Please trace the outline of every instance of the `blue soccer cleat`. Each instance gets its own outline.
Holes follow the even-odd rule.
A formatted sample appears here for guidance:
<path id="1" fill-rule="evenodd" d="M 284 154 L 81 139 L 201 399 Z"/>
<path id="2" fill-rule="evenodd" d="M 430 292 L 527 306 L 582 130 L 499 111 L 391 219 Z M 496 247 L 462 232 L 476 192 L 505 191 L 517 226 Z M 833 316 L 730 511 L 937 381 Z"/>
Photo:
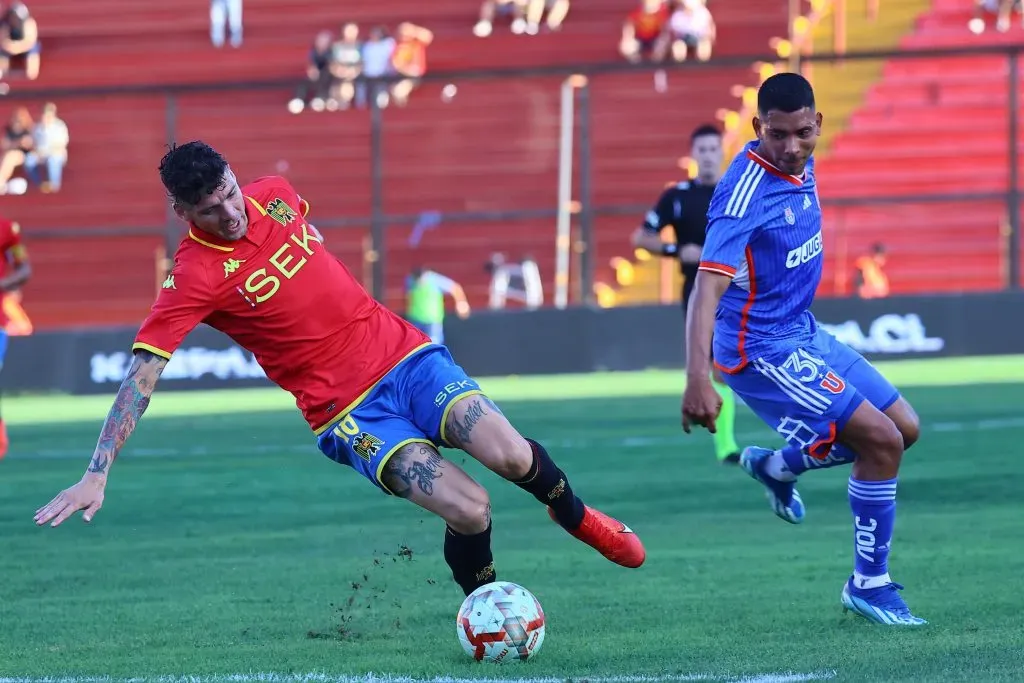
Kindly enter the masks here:
<path id="1" fill-rule="evenodd" d="M 765 467 L 768 457 L 773 454 L 773 450 L 752 446 L 744 449 L 740 456 L 740 465 L 750 476 L 766 487 L 766 495 L 775 514 L 782 519 L 792 524 L 799 524 L 804 520 L 805 510 L 801 498 L 795 487 L 795 482 L 783 482 L 769 476 L 765 471 Z"/>
<path id="2" fill-rule="evenodd" d="M 880 587 L 868 589 L 863 589 L 855 587 L 852 576 L 845 584 L 841 594 L 841 601 L 844 613 L 851 611 L 868 620 L 879 624 L 895 626 L 918 626 L 928 624 L 926 620 L 913 615 L 899 593 L 903 586 L 895 583 L 890 583 Z"/>

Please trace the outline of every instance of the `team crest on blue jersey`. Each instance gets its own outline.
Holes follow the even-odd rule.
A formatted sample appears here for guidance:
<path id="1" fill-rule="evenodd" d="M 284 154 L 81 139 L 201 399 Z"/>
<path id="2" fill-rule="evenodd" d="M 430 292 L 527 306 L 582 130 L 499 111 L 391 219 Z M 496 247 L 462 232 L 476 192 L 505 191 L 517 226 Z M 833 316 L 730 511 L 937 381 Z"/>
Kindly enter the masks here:
<path id="1" fill-rule="evenodd" d="M 368 462 L 372 460 L 379 452 L 384 443 L 384 441 L 375 436 L 364 431 L 355 437 L 352 447 L 353 451 L 360 457 Z"/>
<path id="2" fill-rule="evenodd" d="M 786 222 L 791 225 L 795 224 L 795 215 L 792 209 L 788 205 L 785 209 L 784 214 Z"/>

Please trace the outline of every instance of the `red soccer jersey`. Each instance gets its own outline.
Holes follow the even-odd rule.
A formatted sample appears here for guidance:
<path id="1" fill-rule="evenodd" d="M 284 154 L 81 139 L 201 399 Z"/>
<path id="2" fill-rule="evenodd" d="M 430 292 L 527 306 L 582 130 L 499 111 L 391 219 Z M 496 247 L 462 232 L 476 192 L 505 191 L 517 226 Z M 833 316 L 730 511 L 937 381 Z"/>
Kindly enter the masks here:
<path id="1" fill-rule="evenodd" d="M 168 359 L 190 331 L 202 322 L 223 332 L 253 354 L 271 381 L 293 394 L 297 404 L 313 430 L 320 433 L 351 410 L 378 381 L 407 356 L 430 341 L 428 337 L 372 298 L 338 259 L 326 250 L 315 230 L 304 221 L 310 207 L 282 177 L 263 177 L 242 188 L 249 222 L 246 237 L 230 243 L 192 227 L 176 251 L 174 265 L 150 313 L 138 333 L 133 350 L 145 349 Z"/>
<path id="2" fill-rule="evenodd" d="M 628 16 L 629 21 L 633 24 L 635 37 L 638 41 L 647 42 L 653 41 L 658 37 L 669 20 L 670 14 L 667 4 L 663 4 L 654 12 L 649 13 L 642 8 L 634 9 Z"/>
<path id="3" fill-rule="evenodd" d="M 6 275 L 10 267 L 20 265 L 27 257 L 27 252 L 21 240 L 21 232 L 19 223 L 0 218 L 0 253 L 2 257 L 0 261 L 0 277 Z M 0 304 L 0 330 L 3 330 L 9 321 L 8 315 Z"/>

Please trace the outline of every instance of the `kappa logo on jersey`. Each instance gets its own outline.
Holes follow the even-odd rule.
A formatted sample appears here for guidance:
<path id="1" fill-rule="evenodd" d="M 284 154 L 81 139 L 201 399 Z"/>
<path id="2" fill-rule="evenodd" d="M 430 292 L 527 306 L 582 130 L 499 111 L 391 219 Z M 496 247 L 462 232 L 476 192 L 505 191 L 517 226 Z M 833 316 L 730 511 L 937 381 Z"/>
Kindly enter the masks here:
<path id="1" fill-rule="evenodd" d="M 168 275 L 162 285 L 162 289 L 176 289 L 174 279 L 174 275 Z"/>
<path id="2" fill-rule="evenodd" d="M 811 203 L 810 197 L 805 195 L 804 197 L 803 204 L 803 209 L 806 210 L 812 206 L 812 201 Z"/>
<path id="3" fill-rule="evenodd" d="M 379 453 L 380 449 L 383 445 L 384 441 L 364 431 L 355 437 L 352 443 L 352 449 L 357 455 L 368 462 Z"/>
<path id="4" fill-rule="evenodd" d="M 784 211 L 784 215 L 786 222 L 790 225 L 795 225 L 795 215 L 792 209 L 788 205 Z"/>
<path id="5" fill-rule="evenodd" d="M 288 205 L 285 201 L 280 198 L 275 198 L 267 205 L 266 209 L 269 216 L 284 226 L 286 226 L 297 218 L 298 213 Z"/>
<path id="6" fill-rule="evenodd" d="M 803 245 L 788 252 L 787 256 L 786 265 L 788 270 L 809 262 L 822 253 L 823 249 L 823 241 L 820 229 L 813 237 L 806 241 Z M 791 210 L 787 207 L 787 213 L 792 214 Z"/>
<path id="7" fill-rule="evenodd" d="M 241 264 L 245 262 L 245 259 L 235 259 L 231 258 L 223 262 L 224 272 L 225 279 L 238 270 Z"/>

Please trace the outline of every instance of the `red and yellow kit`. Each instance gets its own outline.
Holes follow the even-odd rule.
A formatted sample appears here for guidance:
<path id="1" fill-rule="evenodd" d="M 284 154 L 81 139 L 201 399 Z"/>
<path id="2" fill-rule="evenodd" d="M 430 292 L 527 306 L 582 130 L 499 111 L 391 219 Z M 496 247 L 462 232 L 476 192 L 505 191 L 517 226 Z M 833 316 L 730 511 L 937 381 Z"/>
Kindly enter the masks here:
<path id="1" fill-rule="evenodd" d="M 406 356 L 430 342 L 428 337 L 372 298 L 339 260 L 325 249 L 318 232 L 304 220 L 310 208 L 285 179 L 265 176 L 242 188 L 249 222 L 246 236 L 230 243 L 193 227 L 177 247 L 172 270 L 132 346 L 168 358 L 200 322 L 219 330 L 253 354 L 270 380 L 291 393 L 311 428 L 318 433 L 341 417 Z"/>

